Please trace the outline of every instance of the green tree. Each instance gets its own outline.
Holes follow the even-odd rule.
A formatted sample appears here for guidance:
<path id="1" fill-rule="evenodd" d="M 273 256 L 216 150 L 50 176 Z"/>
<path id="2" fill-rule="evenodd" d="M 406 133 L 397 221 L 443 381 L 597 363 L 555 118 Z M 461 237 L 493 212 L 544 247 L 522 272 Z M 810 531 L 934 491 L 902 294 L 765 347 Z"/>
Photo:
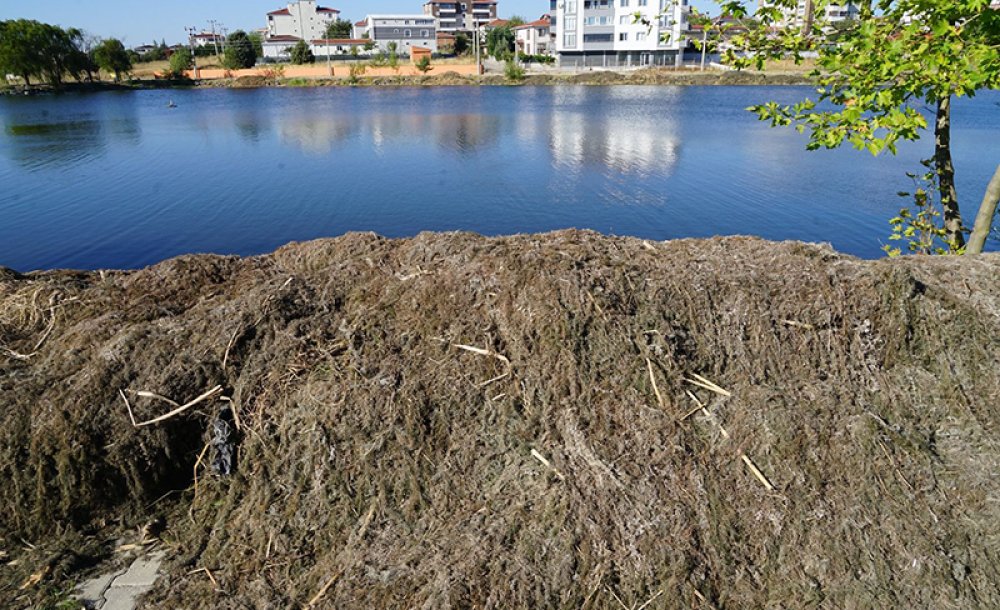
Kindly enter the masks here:
<path id="1" fill-rule="evenodd" d="M 116 39 L 104 39 L 94 50 L 94 60 L 99 67 L 104 70 L 113 73 L 115 82 L 120 82 L 122 74 L 129 72 L 132 68 L 132 64 L 131 59 L 122 42 Z"/>
<path id="2" fill-rule="evenodd" d="M 522 16 L 518 15 L 513 15 L 515 16 L 510 17 L 506 25 L 512 28 L 523 25 L 527 22 Z"/>
<path id="3" fill-rule="evenodd" d="M 291 61 L 295 64 L 315 63 L 315 57 L 308 44 L 304 41 L 300 39 L 291 49 Z"/>
<path id="4" fill-rule="evenodd" d="M 31 20 L 20 20 L 0 21 L 0 69 L 21 76 L 26 85 L 30 85 L 32 77 L 43 78 L 56 87 L 62 83 L 63 76 L 68 72 L 79 79 L 79 75 L 87 69 L 89 63 L 83 55 L 81 45 L 84 37 L 78 29 L 65 30 L 59 27 Z"/>
<path id="5" fill-rule="evenodd" d="M 397 70 L 399 65 L 398 56 L 398 44 L 394 41 L 388 43 L 387 47 L 388 53 L 388 64 L 392 69 Z"/>
<path id="6" fill-rule="evenodd" d="M 256 31 L 248 33 L 248 38 L 251 42 L 254 49 L 255 55 L 255 59 L 263 56 L 263 37 L 261 33 Z"/>
<path id="7" fill-rule="evenodd" d="M 228 69 L 239 69 L 252 68 L 256 63 L 257 55 L 253 43 L 247 33 L 241 30 L 237 30 L 230 34 L 227 38 L 223 61 L 223 65 Z"/>
<path id="8" fill-rule="evenodd" d="M 193 58 L 191 52 L 188 48 L 182 48 L 177 50 L 170 56 L 169 63 L 169 73 L 171 77 L 176 78 L 182 77 L 186 71 L 192 68 L 193 64 Z"/>
<path id="9" fill-rule="evenodd" d="M 499 61 L 505 61 L 513 57 L 516 39 L 513 31 L 509 25 L 506 25 L 492 29 L 487 35 L 486 44 L 487 53 Z"/>
<path id="10" fill-rule="evenodd" d="M 462 55 L 467 52 L 470 46 L 469 39 L 467 35 L 463 33 L 458 33 L 455 38 L 454 47 L 454 53 L 457 55 Z"/>
<path id="11" fill-rule="evenodd" d="M 424 74 L 428 73 L 432 69 L 430 56 L 424 55 L 414 64 L 417 70 Z"/>
<path id="12" fill-rule="evenodd" d="M 918 140 L 929 125 L 923 109 L 933 109 L 934 150 L 929 160 L 941 213 L 942 237 L 952 252 L 980 253 L 994 218 L 1000 191 L 1000 166 L 986 193 L 967 245 L 965 239 L 967 229 L 960 210 L 951 151 L 951 107 L 954 97 L 975 95 L 979 90 L 1000 87 L 1000 11 L 990 9 L 986 0 L 871 0 L 860 4 L 860 17 L 856 27 L 836 30 L 838 45 L 825 43 L 831 29 L 822 17 L 830 0 L 814 0 L 802 26 L 783 27 L 782 8 L 792 9 L 796 0 L 779 0 L 761 5 L 754 15 L 759 26 L 731 39 L 734 48 L 727 51 L 726 60 L 737 68 L 763 67 L 768 60 L 790 56 L 800 60 L 804 50 L 818 51 L 816 78 L 818 97 L 787 106 L 772 101 L 752 108 L 759 118 L 775 125 L 792 125 L 809 135 L 808 149 L 835 148 L 847 143 L 876 155 L 886 151 L 895 154 L 899 140 Z M 741 19 L 748 15 L 742 4 L 734 0 L 722 2 L 724 13 Z M 745 57 L 736 51 L 750 51 Z"/>
<path id="13" fill-rule="evenodd" d="M 338 39 L 351 38 L 352 28 L 353 30 L 351 21 L 338 18 L 334 21 L 328 24 L 325 34 L 326 38 L 331 39 Z"/>
<path id="14" fill-rule="evenodd" d="M 517 64 L 517 62 L 512 59 L 508 59 L 505 63 L 505 67 L 504 72 L 507 79 L 516 82 L 522 81 L 525 77 L 525 72 L 524 68 Z"/>

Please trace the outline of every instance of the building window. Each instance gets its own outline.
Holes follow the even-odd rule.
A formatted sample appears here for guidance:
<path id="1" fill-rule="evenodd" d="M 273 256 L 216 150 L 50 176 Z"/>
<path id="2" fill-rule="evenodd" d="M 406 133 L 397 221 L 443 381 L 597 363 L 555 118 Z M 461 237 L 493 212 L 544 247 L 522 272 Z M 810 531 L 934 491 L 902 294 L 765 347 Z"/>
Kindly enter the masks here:
<path id="1" fill-rule="evenodd" d="M 576 30 L 576 17 L 566 17 L 564 24 L 564 29 L 570 31 Z"/>
<path id="2" fill-rule="evenodd" d="M 565 13 L 570 14 L 576 14 L 576 0 L 565 0 Z"/>
<path id="3" fill-rule="evenodd" d="M 429 34 L 428 35 L 428 30 L 421 30 L 421 38 L 427 38 Z"/>
<path id="4" fill-rule="evenodd" d="M 648 0 L 638 0 L 638 6 L 643 7 L 647 6 L 648 4 Z"/>
<path id="5" fill-rule="evenodd" d="M 621 41 L 628 41 L 628 33 L 619 33 L 619 37 L 618 40 Z"/>
<path id="6" fill-rule="evenodd" d="M 620 7 L 626 7 L 626 9 L 629 5 L 629 0 L 620 0 Z"/>
<path id="7" fill-rule="evenodd" d="M 411 37 L 412 35 L 412 31 L 408 29 L 405 29 L 403 33 L 404 37 Z"/>
<path id="8" fill-rule="evenodd" d="M 632 19 L 631 15 L 622 15 L 619 19 L 619 24 L 622 25 L 626 25 L 630 24 Z"/>
<path id="9" fill-rule="evenodd" d="M 646 33 L 644 32 L 640 32 L 636 33 L 636 40 L 638 41 L 642 41 L 646 40 Z"/>
<path id="10" fill-rule="evenodd" d="M 576 40 L 576 33 L 568 33 L 564 35 L 564 47 L 575 47 L 577 43 Z"/>

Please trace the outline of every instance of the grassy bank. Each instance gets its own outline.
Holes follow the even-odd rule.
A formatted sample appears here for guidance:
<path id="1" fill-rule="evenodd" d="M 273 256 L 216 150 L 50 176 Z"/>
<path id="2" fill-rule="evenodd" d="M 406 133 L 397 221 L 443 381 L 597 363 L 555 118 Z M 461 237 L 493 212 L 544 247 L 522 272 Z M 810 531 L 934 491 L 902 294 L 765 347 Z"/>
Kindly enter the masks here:
<path id="1" fill-rule="evenodd" d="M 1000 377 L 1000 259 L 997 255 L 860 261 L 819 246 L 744 238 L 653 242 L 568 231 L 500 238 L 440 233 L 393 241 L 365 233 L 288 246 L 262 257 L 185 256 L 136 272 L 0 274 L 0 597 L 0 607 L 38 606 L 95 561 L 122 561 L 121 543 L 166 550 L 168 571 L 147 601 L 148 608 L 316 607 L 328 608 L 417 607 L 602 608 L 755 608 L 986 608 L 1000 605 L 997 484 Z"/>

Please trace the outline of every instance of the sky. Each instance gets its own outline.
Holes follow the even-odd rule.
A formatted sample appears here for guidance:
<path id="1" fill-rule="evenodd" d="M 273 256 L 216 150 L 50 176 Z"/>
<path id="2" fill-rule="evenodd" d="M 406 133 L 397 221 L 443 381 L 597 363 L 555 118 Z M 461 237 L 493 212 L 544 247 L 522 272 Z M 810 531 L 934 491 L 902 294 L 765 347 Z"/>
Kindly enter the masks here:
<path id="1" fill-rule="evenodd" d="M 118 38 L 130 47 L 165 39 L 170 44 L 186 41 L 185 26 L 210 30 L 209 20 L 220 22 L 230 31 L 237 29 L 249 30 L 265 27 L 265 13 L 284 7 L 285 0 L 62 0 L 1 0 L 0 5 L 0 20 L 24 18 L 33 19 L 66 27 L 78 27 L 93 35 Z M 341 10 L 341 17 L 355 21 L 370 13 L 421 13 L 423 0 L 321 0 L 320 4 Z M 502 18 L 516 14 L 532 20 L 548 11 L 549 0 L 499 0 L 499 13 Z M 707 0 L 698 0 L 694 5 L 703 6 Z"/>

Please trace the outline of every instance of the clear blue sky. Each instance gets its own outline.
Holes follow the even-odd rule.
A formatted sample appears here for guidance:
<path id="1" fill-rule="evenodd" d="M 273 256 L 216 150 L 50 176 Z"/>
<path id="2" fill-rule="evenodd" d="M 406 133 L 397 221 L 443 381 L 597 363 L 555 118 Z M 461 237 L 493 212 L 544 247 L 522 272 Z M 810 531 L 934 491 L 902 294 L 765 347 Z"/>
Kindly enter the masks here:
<path id="1" fill-rule="evenodd" d="M 0 4 L 0 19 L 24 18 L 42 21 L 68 27 L 78 27 L 96 36 L 121 38 L 129 47 L 165 38 L 169 44 L 180 42 L 185 39 L 184 26 L 209 29 L 208 21 L 212 19 L 221 22 L 231 31 L 264 27 L 266 12 L 285 6 L 285 0 L 72 0 L 3 0 Z M 369 13 L 403 12 L 420 14 L 424 0 L 320 0 L 322 5 L 340 9 L 342 17 L 356 21 Z M 549 0 L 499 0 L 499 11 L 501 18 L 517 14 L 527 18 L 534 18 L 548 11 Z M 692 0 L 700 9 L 710 4 L 710 0 Z"/>

